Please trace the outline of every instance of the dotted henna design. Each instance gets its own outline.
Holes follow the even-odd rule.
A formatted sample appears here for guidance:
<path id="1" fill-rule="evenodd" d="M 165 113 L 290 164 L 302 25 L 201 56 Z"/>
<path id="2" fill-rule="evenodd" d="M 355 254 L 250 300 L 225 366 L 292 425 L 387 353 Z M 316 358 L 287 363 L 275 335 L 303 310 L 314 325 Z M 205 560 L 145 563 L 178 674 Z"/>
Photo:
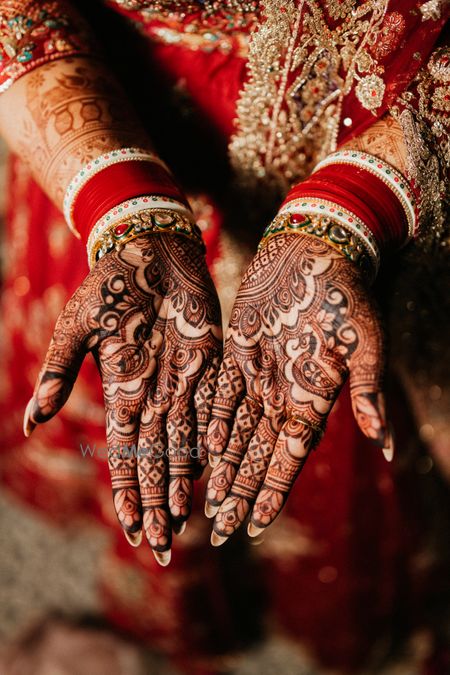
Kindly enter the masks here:
<path id="1" fill-rule="evenodd" d="M 85 354 L 92 351 L 101 373 L 106 413 L 106 425 L 114 505 L 121 525 L 130 534 L 136 533 L 143 527 L 151 547 L 160 553 L 170 548 L 173 525 L 179 526 L 190 514 L 194 475 L 199 475 L 205 463 L 205 436 L 214 394 L 214 387 L 221 356 L 220 310 L 216 293 L 201 253 L 195 243 L 180 236 L 139 237 L 119 251 L 112 252 L 100 260 L 68 303 L 58 319 L 52 341 L 34 393 L 30 419 L 33 424 L 44 422 L 52 417 L 67 400 Z M 197 443 L 203 447 L 203 456 L 198 458 Z"/>
<path id="2" fill-rule="evenodd" d="M 349 373 L 355 416 L 362 431 L 382 447 L 386 436 L 384 401 L 381 391 L 384 362 L 383 334 L 376 309 L 358 268 L 322 241 L 299 235 L 284 234 L 272 238 L 256 255 L 244 276 L 232 313 L 208 433 L 208 445 L 212 456 L 221 458 L 211 474 L 206 493 L 209 515 L 215 514 L 212 542 L 219 545 L 240 526 L 247 516 L 251 516 L 250 534 L 255 534 L 272 522 L 282 509 L 291 488 L 302 468 L 311 449 L 317 442 L 331 408 Z"/>

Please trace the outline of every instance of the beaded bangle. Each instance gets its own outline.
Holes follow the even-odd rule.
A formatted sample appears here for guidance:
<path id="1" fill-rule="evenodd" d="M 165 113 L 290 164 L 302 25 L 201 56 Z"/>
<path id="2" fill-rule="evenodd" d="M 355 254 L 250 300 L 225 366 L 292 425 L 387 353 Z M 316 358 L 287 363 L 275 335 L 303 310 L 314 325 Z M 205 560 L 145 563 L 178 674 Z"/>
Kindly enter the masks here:
<path id="1" fill-rule="evenodd" d="M 115 222 L 102 230 L 99 235 L 91 237 L 87 247 L 89 268 L 92 269 L 96 262 L 107 253 L 114 249 L 119 250 L 128 242 L 144 234 L 181 234 L 199 243 L 203 252 L 205 252 L 205 247 L 202 239 L 200 230 L 193 220 L 193 214 L 184 207 L 183 210 L 177 210 L 172 208 L 152 208 L 144 209 L 120 219 L 120 224 Z"/>
<path id="2" fill-rule="evenodd" d="M 418 206 L 414 196 L 413 191 L 407 180 L 401 173 L 388 163 L 366 152 L 362 152 L 355 150 L 342 150 L 333 153 L 317 164 L 313 172 L 313 174 L 326 166 L 338 164 L 354 165 L 376 176 L 386 184 L 392 191 L 400 202 L 405 213 L 408 224 L 408 239 L 417 235 L 418 219 Z"/>
<path id="3" fill-rule="evenodd" d="M 118 225 L 126 221 L 128 217 L 135 215 L 142 211 L 150 209 L 169 209 L 173 211 L 177 211 L 192 219 L 192 212 L 187 209 L 185 205 L 172 198 L 158 195 L 148 195 L 128 200 L 116 206 L 105 214 L 94 226 L 89 235 L 86 246 L 89 260 L 90 252 L 97 241 L 108 231 L 113 229 Z"/>
<path id="4" fill-rule="evenodd" d="M 360 240 L 366 251 L 376 274 L 378 270 L 380 262 L 380 252 L 376 241 L 370 230 L 366 226 L 355 214 L 344 208 L 330 201 L 313 197 L 309 197 L 305 196 L 285 203 L 279 211 L 279 215 L 284 214 L 295 214 L 309 216 L 320 216 L 325 217 L 342 226 Z"/>
<path id="5" fill-rule="evenodd" d="M 319 216 L 285 212 L 278 214 L 265 230 L 257 250 L 262 249 L 271 237 L 283 233 L 287 234 L 296 233 L 316 237 L 321 239 L 360 267 L 367 278 L 372 282 L 376 274 L 376 268 L 373 258 L 364 244 L 362 239 L 347 227 L 323 215 Z"/>
<path id="6" fill-rule="evenodd" d="M 73 221 L 73 211 L 77 197 L 80 192 L 92 178 L 92 177 L 106 168 L 119 163 L 130 161 L 140 161 L 153 163 L 158 165 L 170 174 L 169 170 L 165 164 L 155 154 L 148 151 L 137 148 L 130 147 L 108 152 L 96 158 L 83 167 L 74 177 L 69 184 L 66 190 L 63 202 L 63 213 L 70 230 L 79 238 L 81 238 L 77 230 Z"/>

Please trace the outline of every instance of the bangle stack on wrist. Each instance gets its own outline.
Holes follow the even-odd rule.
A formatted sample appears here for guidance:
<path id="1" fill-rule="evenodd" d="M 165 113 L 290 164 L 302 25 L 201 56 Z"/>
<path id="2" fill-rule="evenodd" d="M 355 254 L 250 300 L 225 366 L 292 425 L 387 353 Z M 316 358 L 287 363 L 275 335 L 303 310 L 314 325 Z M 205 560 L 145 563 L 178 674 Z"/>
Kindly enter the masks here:
<path id="1" fill-rule="evenodd" d="M 279 213 L 266 229 L 258 248 L 263 248 L 271 237 L 281 233 L 299 233 L 319 238 L 331 246 L 361 268 L 366 278 L 371 281 L 376 275 L 378 267 L 378 258 L 372 247 L 367 247 L 362 239 L 351 229 L 325 215 L 303 215 L 297 211 L 292 213 L 285 211 Z"/>
<path id="2" fill-rule="evenodd" d="M 98 222 L 90 233 L 87 244 L 88 263 L 91 269 L 101 257 L 112 250 L 119 250 L 128 242 L 144 234 L 180 234 L 196 241 L 204 253 L 205 249 L 200 230 L 194 221 L 192 212 L 181 203 L 154 196 L 145 196 L 128 201 L 116 207 Z"/>
<path id="3" fill-rule="evenodd" d="M 204 251 L 204 246 L 199 228 L 195 224 L 192 212 L 183 194 L 163 162 L 153 153 L 137 148 L 122 148 L 100 156 L 81 169 L 68 186 L 64 200 L 64 213 L 70 229 L 87 244 L 88 260 L 90 267 L 106 253 L 121 246 L 142 234 L 163 233 L 181 234 L 197 241 Z"/>
<path id="4" fill-rule="evenodd" d="M 182 197 L 181 191 L 176 186 L 167 167 L 154 153 L 138 148 L 130 147 L 111 151 L 96 158 L 83 167 L 74 177 L 66 189 L 63 205 L 64 216 L 71 231 L 80 239 L 84 231 L 92 229 L 85 222 L 91 220 L 90 214 L 94 210 L 103 210 L 102 216 L 116 204 L 140 194 L 159 193 L 176 198 Z M 95 223 L 101 216 L 96 212 L 92 217 Z"/>
<path id="5" fill-rule="evenodd" d="M 368 276 L 374 278 L 378 270 L 382 250 L 402 246 L 417 233 L 418 211 L 411 188 L 405 178 L 395 169 L 388 164 L 367 153 L 349 150 L 334 153 L 319 164 L 309 178 L 291 189 L 276 218 L 265 231 L 261 245 L 263 246 L 268 237 L 284 232 L 295 232 L 320 237 L 363 268 Z"/>

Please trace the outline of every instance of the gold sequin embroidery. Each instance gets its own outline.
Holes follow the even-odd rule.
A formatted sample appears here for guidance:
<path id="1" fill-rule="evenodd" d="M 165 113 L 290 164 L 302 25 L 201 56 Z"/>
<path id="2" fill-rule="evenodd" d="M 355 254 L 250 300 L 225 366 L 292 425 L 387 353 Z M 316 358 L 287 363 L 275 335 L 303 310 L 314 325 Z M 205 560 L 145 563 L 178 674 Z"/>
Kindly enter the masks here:
<path id="1" fill-rule="evenodd" d="M 249 77 L 241 93 L 237 108 L 236 132 L 230 143 L 230 153 L 232 164 L 243 182 L 251 183 L 260 178 L 286 189 L 291 182 L 302 179 L 321 158 L 335 149 L 341 114 L 342 101 L 357 82 L 356 95 L 362 106 L 375 113 L 382 103 L 385 89 L 382 68 L 371 50 L 375 44 L 386 15 L 388 0 L 368 0 L 349 11 L 335 27 L 330 28 L 327 10 L 331 13 L 331 0 L 323 8 L 318 0 L 266 0 L 264 7 L 265 19 L 251 37 L 248 64 Z M 344 2 L 338 3 L 341 8 L 351 5 Z"/>

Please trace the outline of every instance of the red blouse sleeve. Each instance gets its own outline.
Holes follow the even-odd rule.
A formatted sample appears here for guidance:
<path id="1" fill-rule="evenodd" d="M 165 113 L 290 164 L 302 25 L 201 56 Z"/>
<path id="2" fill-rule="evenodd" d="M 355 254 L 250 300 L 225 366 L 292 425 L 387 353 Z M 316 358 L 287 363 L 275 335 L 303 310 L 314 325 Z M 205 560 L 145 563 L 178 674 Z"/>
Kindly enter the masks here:
<path id="1" fill-rule="evenodd" d="M 69 2 L 59 1 L 44 2 L 37 0 L 6 0 L 0 4 L 0 93 L 4 92 L 19 78 L 36 67 L 53 60 L 79 54 L 90 54 L 98 52 L 85 23 Z"/>

